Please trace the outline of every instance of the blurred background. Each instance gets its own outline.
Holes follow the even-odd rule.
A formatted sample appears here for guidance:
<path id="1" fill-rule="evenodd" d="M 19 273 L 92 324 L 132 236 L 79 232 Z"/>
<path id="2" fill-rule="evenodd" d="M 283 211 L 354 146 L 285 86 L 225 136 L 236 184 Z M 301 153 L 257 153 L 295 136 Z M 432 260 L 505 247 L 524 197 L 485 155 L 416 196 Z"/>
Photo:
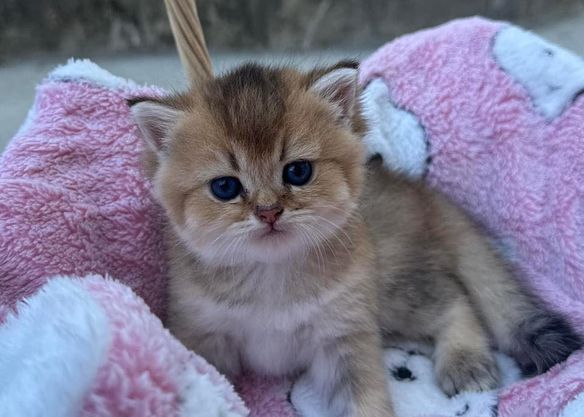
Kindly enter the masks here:
<path id="1" fill-rule="evenodd" d="M 216 71 L 221 72 L 245 60 L 294 63 L 303 66 L 324 63 L 344 57 L 363 58 L 379 46 L 399 35 L 439 24 L 454 18 L 476 15 L 511 21 L 528 28 L 584 56 L 584 0 L 197 0 L 199 14 Z M 185 82 L 162 0 L 0 0 L 0 150 L 17 130 L 33 100 L 35 85 L 54 67 L 70 57 L 89 58 L 112 73 L 144 83 L 179 89 L 183 87 Z"/>

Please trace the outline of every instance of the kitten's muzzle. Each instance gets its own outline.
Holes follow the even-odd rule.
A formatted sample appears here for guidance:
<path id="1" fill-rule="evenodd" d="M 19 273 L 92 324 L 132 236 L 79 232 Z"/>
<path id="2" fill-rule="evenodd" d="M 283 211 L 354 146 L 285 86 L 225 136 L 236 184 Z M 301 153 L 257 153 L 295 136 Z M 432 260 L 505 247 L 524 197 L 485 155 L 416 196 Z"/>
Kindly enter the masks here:
<path id="1" fill-rule="evenodd" d="M 270 206 L 257 206 L 255 212 L 256 217 L 262 222 L 273 226 L 278 219 L 284 211 L 283 207 L 279 204 L 275 204 Z"/>

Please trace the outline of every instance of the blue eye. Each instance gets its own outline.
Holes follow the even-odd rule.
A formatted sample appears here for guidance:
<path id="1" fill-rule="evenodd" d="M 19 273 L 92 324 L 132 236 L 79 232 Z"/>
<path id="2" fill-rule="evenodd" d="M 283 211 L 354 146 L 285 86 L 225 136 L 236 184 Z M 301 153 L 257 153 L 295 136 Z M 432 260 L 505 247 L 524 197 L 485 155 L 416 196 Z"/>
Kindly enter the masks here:
<path id="1" fill-rule="evenodd" d="M 242 186 L 240 182 L 237 178 L 233 177 L 222 177 L 211 180 L 210 186 L 211 190 L 215 197 L 223 201 L 227 201 L 231 200 L 235 198 L 240 194 L 242 190 Z"/>
<path id="2" fill-rule="evenodd" d="M 302 161 L 297 161 L 287 164 L 284 168 L 283 174 L 283 178 L 284 182 L 296 186 L 301 186 L 306 184 L 311 179 L 312 173 L 312 165 L 309 161 L 301 160 Z"/>

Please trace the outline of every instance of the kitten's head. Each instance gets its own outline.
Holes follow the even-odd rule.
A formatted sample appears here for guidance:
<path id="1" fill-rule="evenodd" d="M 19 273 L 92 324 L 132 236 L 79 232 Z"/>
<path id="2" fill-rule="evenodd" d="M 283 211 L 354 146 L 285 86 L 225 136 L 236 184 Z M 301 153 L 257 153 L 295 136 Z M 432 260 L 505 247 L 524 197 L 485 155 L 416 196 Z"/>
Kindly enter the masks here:
<path id="1" fill-rule="evenodd" d="M 138 99 L 131 101 L 133 115 L 147 144 L 148 172 L 153 182 L 155 195 L 164 208 L 175 231 L 192 251 L 208 262 L 233 265 L 248 262 L 275 262 L 298 255 L 308 248 L 323 244 L 340 231 L 354 213 L 360 193 L 364 153 L 360 140 L 364 127 L 358 113 L 357 66 L 341 63 L 333 67 L 304 73 L 289 69 L 275 69 L 252 65 L 246 65 L 226 75 L 197 85 L 187 93 L 158 100 Z"/>

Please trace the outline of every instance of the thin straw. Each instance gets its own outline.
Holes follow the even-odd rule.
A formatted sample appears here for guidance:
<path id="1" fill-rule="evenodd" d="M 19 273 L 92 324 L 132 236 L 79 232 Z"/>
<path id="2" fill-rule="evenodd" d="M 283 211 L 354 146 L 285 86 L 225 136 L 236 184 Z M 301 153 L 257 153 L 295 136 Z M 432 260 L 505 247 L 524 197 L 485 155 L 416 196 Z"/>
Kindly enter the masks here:
<path id="1" fill-rule="evenodd" d="M 195 0 L 165 0 L 166 9 L 175 41 L 183 67 L 188 78 L 191 83 L 207 78 L 212 77 L 213 72 L 211 62 L 205 41 L 203 32 L 197 11 Z"/>

